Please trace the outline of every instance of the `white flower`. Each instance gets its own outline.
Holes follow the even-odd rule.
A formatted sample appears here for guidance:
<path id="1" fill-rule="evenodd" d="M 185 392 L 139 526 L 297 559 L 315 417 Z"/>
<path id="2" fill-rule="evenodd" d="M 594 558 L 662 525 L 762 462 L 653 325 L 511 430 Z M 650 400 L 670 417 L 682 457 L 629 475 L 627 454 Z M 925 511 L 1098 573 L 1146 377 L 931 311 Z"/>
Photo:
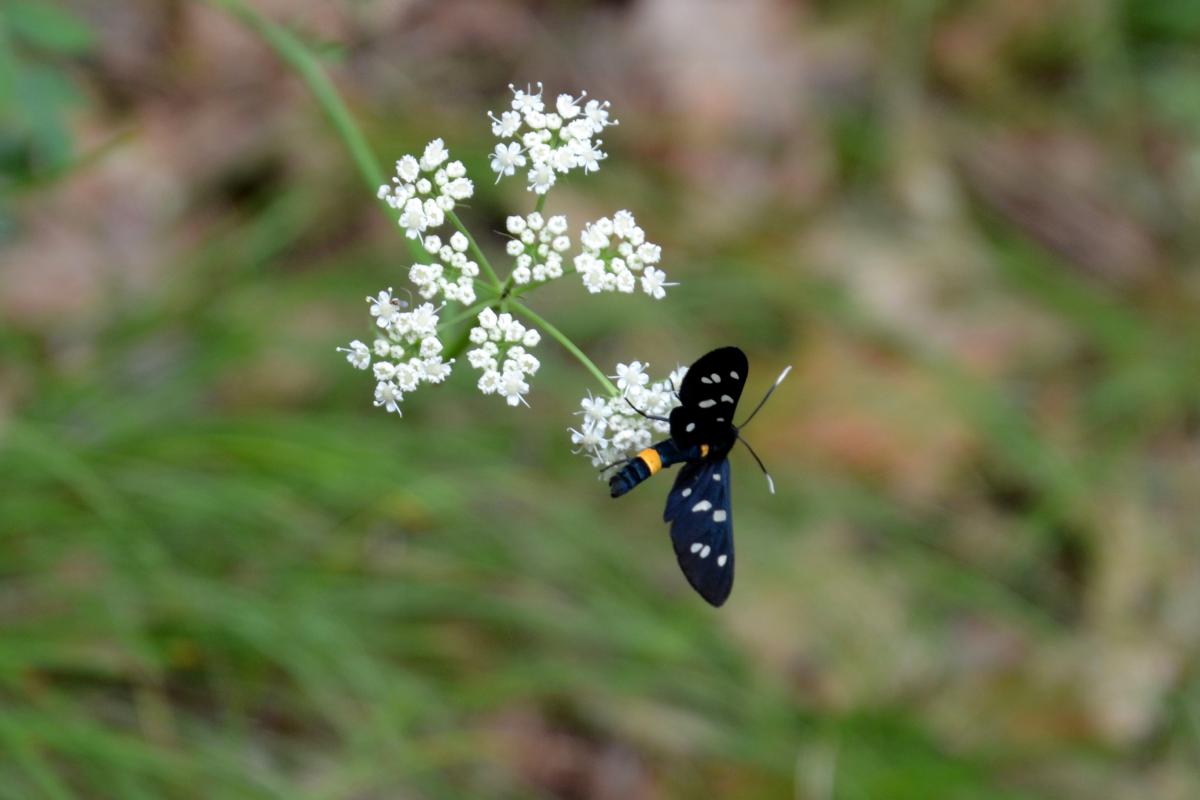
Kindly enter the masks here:
<path id="1" fill-rule="evenodd" d="M 488 395 L 496 393 L 500 385 L 501 376 L 499 372 L 494 369 L 489 369 L 484 371 L 479 380 L 477 386 L 483 394 Z"/>
<path id="2" fill-rule="evenodd" d="M 459 177 L 447 182 L 443 188 L 442 197 L 438 198 L 439 207 L 444 207 L 446 204 L 445 200 L 460 201 L 468 199 L 473 195 L 473 182 L 463 177 Z M 453 204 L 451 201 L 450 207 L 443 210 L 452 210 Z M 457 164 L 462 162 L 454 162 Z"/>
<path id="3" fill-rule="evenodd" d="M 383 316 L 389 318 L 396 312 L 396 308 L 392 294 L 392 288 L 390 287 L 385 291 L 380 291 L 376 297 L 367 296 L 367 300 L 370 305 L 369 309 L 371 316 L 376 317 Z"/>
<path id="4" fill-rule="evenodd" d="M 497 173 L 497 183 L 502 177 L 513 175 L 518 167 L 523 167 L 526 163 L 526 157 L 522 154 L 520 145 L 514 142 L 506 144 L 502 143 L 496 145 L 490 164 L 493 171 Z"/>
<path id="5" fill-rule="evenodd" d="M 570 95 L 566 94 L 561 94 L 557 96 L 556 105 L 556 109 L 561 118 L 566 119 L 571 119 L 577 117 L 581 110 L 578 105 L 578 101 Z"/>
<path id="6" fill-rule="evenodd" d="M 658 245 L 647 242 L 644 242 L 637 247 L 637 258 L 645 264 L 657 264 L 661 256 L 661 249 Z"/>
<path id="7" fill-rule="evenodd" d="M 433 171 L 445 161 L 448 157 L 448 153 L 441 138 L 437 138 L 427 144 L 420 162 L 421 170 L 428 172 Z"/>
<path id="8" fill-rule="evenodd" d="M 373 366 L 373 374 L 376 380 L 380 382 L 390 381 L 394 377 L 396 370 L 396 366 L 390 362 L 382 361 L 378 361 Z"/>
<path id="9" fill-rule="evenodd" d="M 366 345 L 362 342 L 358 340 L 353 340 L 348 348 L 337 348 L 337 351 L 346 353 L 347 361 L 354 367 L 361 370 L 367 368 L 371 364 L 370 352 Z"/>
<path id="10" fill-rule="evenodd" d="M 539 113 L 545 108 L 541 98 L 543 84 L 538 82 L 538 92 L 534 95 L 527 86 L 525 91 L 518 90 L 512 84 L 508 85 L 514 96 L 512 103 L 512 108 L 526 116 L 532 114 Z"/>
<path id="11" fill-rule="evenodd" d="M 497 391 L 500 395 L 505 397 L 509 406 L 516 406 L 524 401 L 524 396 L 529 390 L 529 385 L 524 379 L 524 374 L 519 370 L 506 370 L 501 377 Z"/>
<path id="12" fill-rule="evenodd" d="M 441 341 L 435 336 L 429 336 L 422 339 L 420 346 L 420 353 L 423 358 L 431 358 L 438 355 L 442 351 L 443 347 Z"/>
<path id="13" fill-rule="evenodd" d="M 396 177 L 403 183 L 413 183 L 418 179 L 420 172 L 420 165 L 416 158 L 411 155 L 405 155 L 396 162 Z"/>
<path id="14" fill-rule="evenodd" d="M 581 252 L 573 258 L 573 263 L 586 289 L 592 293 L 607 291 L 633 292 L 636 287 L 636 273 L 642 272 L 642 290 L 654 299 L 665 298 L 665 287 L 676 285 L 666 282 L 666 273 L 657 269 L 643 273 L 646 264 L 658 263 L 661 255 L 659 246 L 645 241 L 644 230 L 638 226 L 632 213 L 622 209 L 610 218 L 602 218 L 586 226 L 580 235 Z"/>
<path id="15" fill-rule="evenodd" d="M 421 363 L 421 370 L 424 380 L 434 384 L 443 382 L 450 375 L 453 361 L 446 362 L 439 356 L 425 358 Z"/>
<path id="16" fill-rule="evenodd" d="M 543 161 L 542 163 L 536 163 L 530 171 L 528 176 L 529 184 L 529 189 L 537 194 L 544 194 L 553 186 L 556 181 L 555 171 L 552 165 Z"/>
<path id="17" fill-rule="evenodd" d="M 405 394 L 416 390 L 421 382 L 439 383 L 449 375 L 454 362 L 441 359 L 443 344 L 437 336 L 438 312 L 431 303 L 424 303 L 410 311 L 401 312 L 390 288 L 366 299 L 370 312 L 383 332 L 373 343 L 373 350 L 378 359 L 372 366 L 370 352 L 364 343 L 356 340 L 347 348 L 337 348 L 347 354 L 347 360 L 356 368 L 365 369 L 370 366 L 376 382 L 374 404 L 392 413 L 400 414 L 399 406 Z M 414 265 L 414 271 L 421 274 L 420 268 L 430 265 Z M 417 356 L 404 361 L 406 353 Z"/>
<path id="18" fill-rule="evenodd" d="M 576 412 L 584 415 L 585 419 L 602 426 L 613 413 L 609 405 L 608 401 L 603 398 L 595 398 L 589 395 L 581 401 L 582 412 Z"/>
<path id="19" fill-rule="evenodd" d="M 576 149 L 576 156 L 578 164 L 582 167 L 585 173 L 595 172 L 599 170 L 599 162 L 607 158 L 607 154 L 599 149 L 600 141 L 598 141 L 593 144 L 587 143 L 579 145 Z"/>
<path id="20" fill-rule="evenodd" d="M 572 444 L 580 446 L 575 452 L 585 451 L 590 452 L 600 451 L 607 447 L 608 441 L 603 435 L 603 428 L 598 426 L 592 426 L 585 423 L 580 431 L 570 428 Z"/>
<path id="21" fill-rule="evenodd" d="M 396 174 L 390 183 L 379 187 L 378 196 L 400 213 L 399 224 L 410 238 L 419 238 L 429 228 L 436 228 L 444 223 L 446 212 L 453 210 L 456 204 L 471 197 L 473 193 L 473 183 L 465 177 L 466 169 L 461 161 L 448 162 L 449 154 L 440 138 L 428 143 L 419 159 L 411 155 L 406 155 L 396 161 Z M 426 249 L 433 253 L 439 248 L 426 245 Z"/>
<path id="22" fill-rule="evenodd" d="M 641 280 L 643 291 L 655 299 L 661 299 L 665 296 L 664 281 L 666 276 L 664 272 L 651 267 L 646 269 L 642 275 Z"/>
<path id="23" fill-rule="evenodd" d="M 403 399 L 403 395 L 395 384 L 388 381 L 378 382 L 375 391 L 375 396 L 374 405 L 378 407 L 384 407 L 387 412 L 402 415 L 399 406 L 400 401 Z"/>
<path id="24" fill-rule="evenodd" d="M 592 138 L 607 126 L 617 123 L 609 119 L 608 102 L 590 101 L 582 109 L 580 104 L 586 93 L 577 98 L 565 93 L 556 97 L 553 110 L 547 112 L 542 98 L 543 88 L 539 82 L 536 93 L 527 86 L 523 91 L 510 85 L 513 95 L 511 109 L 498 115 L 489 112 L 492 133 L 501 140 L 490 160 L 498 179 L 515 174 L 516 169 L 529 164 L 528 189 L 540 195 L 545 193 L 556 183 L 556 174 L 564 174 L 576 169 L 588 172 L 595 171 L 606 155 L 600 148 L 601 142 Z"/>
<path id="25" fill-rule="evenodd" d="M 669 436 L 668 422 L 648 418 L 637 412 L 666 418 L 678 403 L 670 378 L 650 383 L 645 363 L 634 361 L 627 365 L 617 364 L 618 378 L 626 381 L 625 387 L 618 383 L 625 395 L 621 398 L 596 398 L 589 395 L 581 399 L 579 415 L 584 419 L 578 429 L 568 428 L 575 451 L 588 456 L 595 467 L 618 465 L 638 451 Z M 683 371 L 681 367 L 672 374 L 672 378 L 681 379 Z"/>
<path id="26" fill-rule="evenodd" d="M 514 136 L 520 127 L 522 119 L 521 115 L 518 111 L 512 110 L 502 112 L 498 118 L 489 112 L 489 116 L 492 121 L 492 134 L 498 137 L 506 139 Z"/>
<path id="27" fill-rule="evenodd" d="M 410 362 L 404 362 L 396 365 L 393 378 L 394 382 L 404 391 L 409 392 L 417 390 L 420 380 L 420 375 Z"/>
<path id="28" fill-rule="evenodd" d="M 644 386 L 649 380 L 649 376 L 644 373 L 645 365 L 638 361 L 634 361 L 627 365 L 618 363 L 616 368 L 617 374 L 609 377 L 617 378 L 617 387 L 622 390 L 627 390 L 633 386 Z"/>
<path id="29" fill-rule="evenodd" d="M 524 285 L 534 282 L 539 283 L 562 276 L 562 252 L 570 249 L 570 238 L 567 234 L 568 226 L 567 218 L 563 215 L 555 215 L 548 218 L 535 211 L 525 217 L 511 216 L 506 221 L 506 230 L 514 236 L 506 245 L 507 252 L 515 258 L 515 266 L 511 274 L 515 284 Z"/>
<path id="30" fill-rule="evenodd" d="M 405 229 L 406 237 L 411 238 L 417 238 L 426 229 L 428 222 L 422 201 L 416 198 L 408 200 L 398 221 L 400 226 Z"/>
<path id="31" fill-rule="evenodd" d="M 610 104 L 608 101 L 600 102 L 596 100 L 592 100 L 587 103 L 584 112 L 587 119 L 591 124 L 594 133 L 598 133 L 602 131 L 605 126 L 619 124 L 615 121 L 610 122 L 608 108 Z"/>
<path id="32" fill-rule="evenodd" d="M 467 359 L 471 366 L 482 372 L 478 385 L 483 394 L 497 393 L 506 398 L 509 405 L 515 406 L 524 402 L 524 396 L 530 388 L 524 377 L 536 374 L 540 367 L 540 361 L 527 350 L 540 342 L 540 334 L 535 330 L 529 329 L 509 313 L 497 314 L 491 307 L 480 312 L 477 319 L 478 323 L 467 336 L 477 347 L 467 352 Z"/>

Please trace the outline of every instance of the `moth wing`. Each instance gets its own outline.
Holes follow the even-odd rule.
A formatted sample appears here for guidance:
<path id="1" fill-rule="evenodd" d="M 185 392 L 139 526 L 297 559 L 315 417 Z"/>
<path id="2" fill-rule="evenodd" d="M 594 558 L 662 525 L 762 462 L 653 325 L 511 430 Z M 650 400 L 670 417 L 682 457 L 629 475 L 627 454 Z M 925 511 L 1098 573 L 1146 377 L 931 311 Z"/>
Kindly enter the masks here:
<path id="1" fill-rule="evenodd" d="M 715 462 L 693 462 L 681 470 L 669 495 L 664 517 L 671 525 L 671 538 L 680 568 L 691 586 L 710 604 L 719 607 L 726 601 L 732 588 L 734 573 L 734 554 L 732 530 L 730 472 L 728 459 Z"/>
<path id="2" fill-rule="evenodd" d="M 748 372 L 748 359 L 740 348 L 730 346 L 711 351 L 700 358 L 687 370 L 679 390 L 680 406 L 672 410 L 670 417 L 671 437 L 682 447 L 713 441 L 719 433 L 733 425 L 733 416 L 745 385 Z"/>

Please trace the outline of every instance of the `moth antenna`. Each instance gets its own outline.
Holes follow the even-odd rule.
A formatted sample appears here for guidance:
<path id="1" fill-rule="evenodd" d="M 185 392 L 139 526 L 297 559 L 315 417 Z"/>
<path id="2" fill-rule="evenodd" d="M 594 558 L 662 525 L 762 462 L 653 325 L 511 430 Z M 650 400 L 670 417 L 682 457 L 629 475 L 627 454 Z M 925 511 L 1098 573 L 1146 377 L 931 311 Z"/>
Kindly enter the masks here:
<path id="1" fill-rule="evenodd" d="M 756 407 L 751 414 L 741 425 L 737 426 L 739 428 L 745 427 L 754 417 L 765 404 L 771 395 L 780 385 L 792 369 L 791 364 L 784 369 Z"/>
<path id="2" fill-rule="evenodd" d="M 652 415 L 648 414 L 635 406 L 630 399 L 626 395 L 625 399 L 628 405 L 638 414 L 645 418 L 658 421 L 669 422 L 669 419 L 665 417 Z"/>
<path id="3" fill-rule="evenodd" d="M 766 467 L 748 442 L 739 435 L 736 437 L 747 448 L 767 479 L 769 490 L 771 494 L 775 494 L 775 487 L 773 479 Z"/>

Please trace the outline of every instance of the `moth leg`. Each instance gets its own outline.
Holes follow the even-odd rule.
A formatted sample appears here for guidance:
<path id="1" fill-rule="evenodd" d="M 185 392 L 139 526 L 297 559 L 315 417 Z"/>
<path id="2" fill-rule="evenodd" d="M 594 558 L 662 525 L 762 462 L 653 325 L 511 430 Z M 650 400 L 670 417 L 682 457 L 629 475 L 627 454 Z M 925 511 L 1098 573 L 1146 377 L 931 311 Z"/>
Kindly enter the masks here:
<path id="1" fill-rule="evenodd" d="M 625 465 L 633 461 L 634 457 L 626 457 L 597 468 L 598 473 L 602 475 L 610 469 L 614 467 Z"/>
<path id="2" fill-rule="evenodd" d="M 624 398 L 629 406 L 638 414 L 648 419 L 665 422 L 669 422 L 669 419 L 665 417 L 648 414 L 636 407 L 628 397 Z"/>

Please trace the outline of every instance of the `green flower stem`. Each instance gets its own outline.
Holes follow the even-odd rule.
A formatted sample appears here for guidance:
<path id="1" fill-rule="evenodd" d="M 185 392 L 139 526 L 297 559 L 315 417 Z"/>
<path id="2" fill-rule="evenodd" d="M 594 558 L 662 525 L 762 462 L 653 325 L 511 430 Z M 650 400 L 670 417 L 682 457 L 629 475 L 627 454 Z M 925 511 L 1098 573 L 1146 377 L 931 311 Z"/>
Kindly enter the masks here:
<path id="1" fill-rule="evenodd" d="M 209 0 L 224 9 L 265 41 L 276 53 L 306 84 L 318 105 L 322 108 L 349 152 L 369 190 L 373 193 L 387 181 L 382 166 L 318 60 L 303 41 L 286 29 L 261 15 L 242 0 Z M 420 261 L 427 257 L 418 243 L 405 237 L 405 244 L 414 260 Z"/>
<path id="2" fill-rule="evenodd" d="M 540 214 L 543 212 L 546 202 L 547 194 L 543 194 L 539 196 L 539 197 L 535 206 L 535 211 Z"/>
<path id="3" fill-rule="evenodd" d="M 549 278 L 543 281 L 535 283 L 531 283 L 511 289 L 507 295 L 510 298 L 519 298 L 531 292 L 551 284 L 560 278 Z"/>
<path id="4" fill-rule="evenodd" d="M 540 328 L 557 341 L 586 368 L 593 374 L 610 396 L 616 397 L 620 394 L 617 388 L 603 372 L 564 334 L 527 306 L 510 298 L 508 306 L 512 312 L 525 317 Z"/>
<path id="5" fill-rule="evenodd" d="M 442 354 L 443 359 L 449 360 L 458 358 L 470 343 L 469 336 L 472 326 L 469 324 L 463 326 L 450 344 L 445 349 Z"/>
<path id="6" fill-rule="evenodd" d="M 502 288 L 502 284 L 496 272 L 470 232 L 461 221 L 455 212 L 451 210 L 446 212 L 446 216 L 459 231 L 467 238 L 470 250 L 479 264 L 488 275 L 493 283 L 495 289 L 499 292 Z"/>
<path id="7" fill-rule="evenodd" d="M 476 316 L 483 310 L 496 302 L 495 298 L 489 298 L 471 306 L 448 320 L 443 321 L 439 325 L 439 330 L 451 327 L 463 321 Z"/>

